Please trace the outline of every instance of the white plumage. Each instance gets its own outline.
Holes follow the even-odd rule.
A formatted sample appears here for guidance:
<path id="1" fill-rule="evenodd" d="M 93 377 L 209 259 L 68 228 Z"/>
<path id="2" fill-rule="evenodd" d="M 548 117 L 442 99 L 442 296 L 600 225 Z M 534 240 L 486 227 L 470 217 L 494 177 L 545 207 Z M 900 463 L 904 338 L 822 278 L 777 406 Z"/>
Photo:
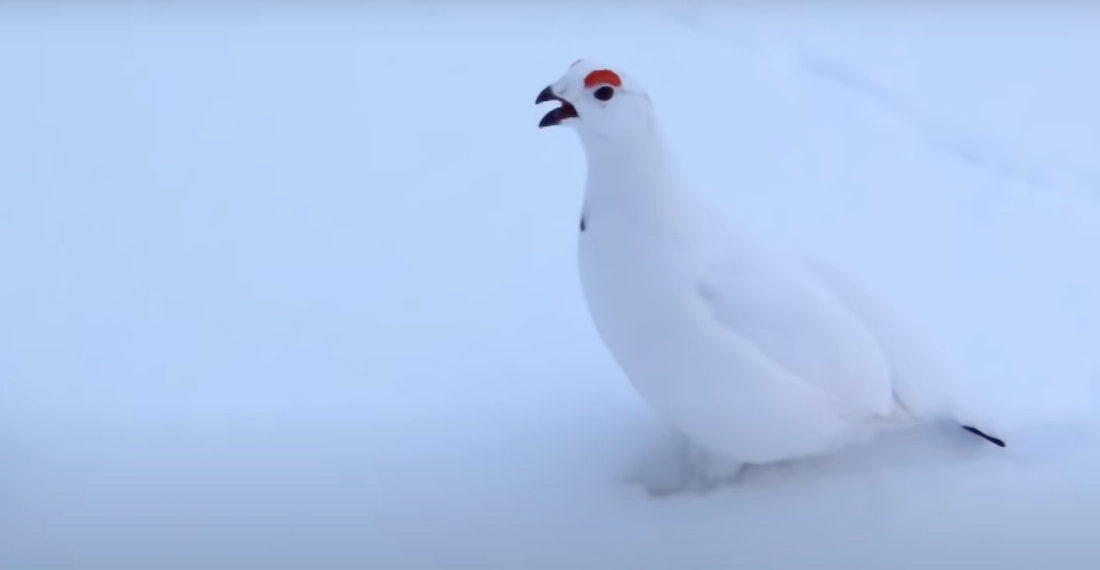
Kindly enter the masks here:
<path id="1" fill-rule="evenodd" d="M 579 240 L 580 274 L 588 306 L 599 334 L 640 395 L 695 446 L 692 456 L 706 459 L 694 477 L 712 482 L 732 476 L 742 463 L 765 463 L 828 452 L 894 425 L 954 415 L 943 377 L 912 341 L 855 289 L 827 271 L 777 253 L 728 226 L 681 182 L 647 95 L 629 77 L 580 60 L 560 80 L 543 91 L 537 101 L 558 100 L 562 105 L 545 116 L 540 126 L 566 124 L 576 128 L 588 158 L 588 173 Z"/>

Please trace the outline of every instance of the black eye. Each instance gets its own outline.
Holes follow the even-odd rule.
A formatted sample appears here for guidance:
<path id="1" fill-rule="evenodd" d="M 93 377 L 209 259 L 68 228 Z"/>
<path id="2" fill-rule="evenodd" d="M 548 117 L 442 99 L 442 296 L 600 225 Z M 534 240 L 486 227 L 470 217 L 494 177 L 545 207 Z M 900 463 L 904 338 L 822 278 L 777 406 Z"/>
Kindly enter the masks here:
<path id="1" fill-rule="evenodd" d="M 595 90 L 594 95 L 598 100 L 605 101 L 611 99 L 614 94 L 614 90 L 612 87 L 604 85 Z"/>

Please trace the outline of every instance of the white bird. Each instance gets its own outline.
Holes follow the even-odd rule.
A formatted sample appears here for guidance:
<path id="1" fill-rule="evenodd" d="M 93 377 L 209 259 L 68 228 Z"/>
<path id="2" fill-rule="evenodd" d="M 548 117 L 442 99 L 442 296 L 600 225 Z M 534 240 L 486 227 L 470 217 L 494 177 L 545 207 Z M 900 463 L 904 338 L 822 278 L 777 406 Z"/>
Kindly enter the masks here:
<path id="1" fill-rule="evenodd" d="M 561 104 L 544 116 L 538 126 L 569 125 L 577 131 L 587 157 L 587 184 L 579 226 L 579 269 L 587 305 L 600 336 L 639 394 L 691 444 L 689 477 L 671 484 L 653 483 L 650 491 L 665 492 L 687 487 L 707 488 L 731 480 L 743 464 L 761 464 L 827 453 L 890 428 L 938 418 L 957 419 L 944 378 L 912 340 L 856 290 L 822 268 L 777 253 L 731 227 L 681 181 L 649 98 L 639 85 L 624 74 L 581 60 L 537 96 L 536 103 L 555 101 Z M 1003 447 L 1004 442 L 960 421 L 965 429 Z"/>

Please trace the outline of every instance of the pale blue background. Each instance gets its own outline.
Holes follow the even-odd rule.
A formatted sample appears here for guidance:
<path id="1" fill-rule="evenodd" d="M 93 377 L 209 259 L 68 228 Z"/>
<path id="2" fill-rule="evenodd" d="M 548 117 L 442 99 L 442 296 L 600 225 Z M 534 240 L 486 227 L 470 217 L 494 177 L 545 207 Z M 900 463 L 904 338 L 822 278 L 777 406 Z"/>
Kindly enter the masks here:
<path id="1" fill-rule="evenodd" d="M 1078 8 L 968 8 L 722 10 L 714 5 L 646 8 L 472 5 L 385 10 L 376 6 L 235 5 L 221 8 L 134 8 L 108 5 L 0 8 L 0 568 L 764 568 L 802 561 L 837 568 L 1096 566 L 1100 511 L 1097 384 L 1100 379 L 1100 212 L 1099 13 Z M 574 243 L 584 164 L 575 136 L 565 130 L 538 131 L 534 96 L 580 56 L 631 72 L 648 87 L 687 172 L 729 213 L 756 231 L 839 264 L 929 335 L 960 372 L 963 391 L 1012 446 L 1004 452 L 934 433 L 908 434 L 837 457 L 756 471 L 737 489 L 654 502 L 621 478 L 662 430 L 630 389 L 590 327 L 575 275 Z"/>

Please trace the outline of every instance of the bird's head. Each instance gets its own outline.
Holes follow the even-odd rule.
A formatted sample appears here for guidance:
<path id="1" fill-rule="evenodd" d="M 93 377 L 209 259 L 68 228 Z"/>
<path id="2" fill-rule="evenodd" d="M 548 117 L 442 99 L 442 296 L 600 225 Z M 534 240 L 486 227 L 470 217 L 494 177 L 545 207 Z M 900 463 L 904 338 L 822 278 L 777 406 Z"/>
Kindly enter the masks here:
<path id="1" fill-rule="evenodd" d="M 614 70 L 583 60 L 577 60 L 558 81 L 548 86 L 539 93 L 536 104 L 552 101 L 560 103 L 559 107 L 549 111 L 539 123 L 539 128 L 557 125 L 566 125 L 574 127 L 584 140 L 601 139 L 632 139 L 650 134 L 655 130 L 654 112 L 648 95 L 628 77 Z"/>

